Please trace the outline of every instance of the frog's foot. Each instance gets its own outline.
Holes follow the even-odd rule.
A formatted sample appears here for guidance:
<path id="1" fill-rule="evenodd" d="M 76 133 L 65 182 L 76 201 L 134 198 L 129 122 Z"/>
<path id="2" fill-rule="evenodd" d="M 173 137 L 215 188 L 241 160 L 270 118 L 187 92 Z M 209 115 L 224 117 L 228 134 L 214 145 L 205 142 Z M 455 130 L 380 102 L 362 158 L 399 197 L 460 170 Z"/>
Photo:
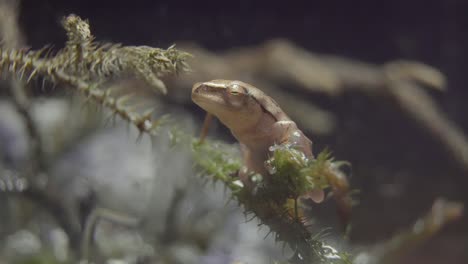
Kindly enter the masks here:
<path id="1" fill-rule="evenodd" d="M 316 189 L 309 191 L 309 192 L 302 196 L 300 197 L 306 199 L 310 199 L 316 203 L 320 203 L 324 201 L 325 197 L 325 192 L 321 189 Z"/>

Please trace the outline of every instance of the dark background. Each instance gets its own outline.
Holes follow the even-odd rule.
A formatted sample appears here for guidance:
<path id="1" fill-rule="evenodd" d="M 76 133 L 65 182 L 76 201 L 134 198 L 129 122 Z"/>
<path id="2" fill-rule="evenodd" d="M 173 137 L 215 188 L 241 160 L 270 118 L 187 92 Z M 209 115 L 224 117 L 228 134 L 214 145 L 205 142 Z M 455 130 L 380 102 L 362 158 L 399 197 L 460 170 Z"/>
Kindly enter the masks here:
<path id="1" fill-rule="evenodd" d="M 259 44 L 266 40 L 277 37 L 287 38 L 314 52 L 335 54 L 375 63 L 381 63 L 397 58 L 417 60 L 437 67 L 447 75 L 449 82 L 449 89 L 447 93 L 438 96 L 449 115 L 464 127 L 468 127 L 468 119 L 461 110 L 467 97 L 465 86 L 465 74 L 468 63 L 468 16 L 468 1 L 458 0 L 423 1 L 238 1 L 94 1 L 86 0 L 78 1 L 40 0 L 36 1 L 24 1 L 22 5 L 21 20 L 30 45 L 37 47 L 50 43 L 58 46 L 65 41 L 65 36 L 59 24 L 60 18 L 72 12 L 90 19 L 93 32 L 101 40 L 107 40 L 134 45 L 168 46 L 177 41 L 195 41 L 210 49 L 218 50 L 247 45 Z"/>
<path id="2" fill-rule="evenodd" d="M 235 47 L 260 44 L 272 38 L 286 38 L 313 52 L 333 54 L 372 63 L 380 64 L 395 59 L 409 59 L 423 62 L 438 68 L 448 77 L 448 92 L 431 92 L 447 116 L 466 131 L 468 127 L 467 105 L 468 93 L 466 86 L 468 63 L 468 1 L 455 0 L 423 1 L 396 0 L 390 1 L 170 1 L 55 1 L 37 0 L 23 2 L 21 10 L 21 23 L 29 44 L 35 49 L 51 42 L 58 48 L 65 42 L 65 35 L 59 24 L 61 17 L 73 13 L 89 19 L 95 36 L 100 40 L 135 45 L 147 45 L 165 47 L 177 42 L 194 41 L 211 50 L 219 51 Z M 334 101 L 318 97 L 313 99 L 315 103 L 329 106 L 340 118 L 340 128 L 333 137 L 317 139 L 319 145 L 331 145 L 337 156 L 353 162 L 354 174 L 353 182 L 362 192 L 361 206 L 356 209 L 354 240 L 361 242 L 371 242 L 386 238 L 403 227 L 408 225 L 429 208 L 435 197 L 441 196 L 467 201 L 468 178 L 457 165 L 450 161 L 431 138 L 401 114 L 388 109 L 387 105 L 374 102 L 365 97 L 350 93 Z M 400 196 L 389 199 L 378 194 L 382 191 L 380 186 L 404 182 L 404 191 Z M 461 242 L 467 245 L 466 226 L 462 222 L 448 228 L 448 233 L 464 237 Z M 464 246 L 457 244 L 453 248 Z"/>

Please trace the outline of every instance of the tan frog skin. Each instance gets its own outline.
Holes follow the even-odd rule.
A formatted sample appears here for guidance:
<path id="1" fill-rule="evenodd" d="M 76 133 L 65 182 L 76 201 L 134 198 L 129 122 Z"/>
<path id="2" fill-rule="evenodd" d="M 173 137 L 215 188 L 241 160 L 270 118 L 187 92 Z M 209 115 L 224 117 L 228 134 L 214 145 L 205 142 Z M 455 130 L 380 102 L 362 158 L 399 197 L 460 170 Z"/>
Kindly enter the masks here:
<path id="1" fill-rule="evenodd" d="M 225 126 L 229 128 L 233 135 L 240 143 L 243 157 L 243 161 L 246 169 L 240 170 L 239 175 L 242 182 L 247 186 L 253 186 L 248 176 L 250 172 L 256 172 L 262 174 L 267 181 L 269 174 L 264 164 L 268 157 L 270 145 L 279 144 L 293 143 L 308 157 L 313 157 L 312 150 L 312 143 L 297 126 L 295 122 L 288 117 L 274 100 L 259 89 L 251 85 L 240 81 L 226 80 L 219 79 L 195 84 L 192 89 L 192 101 L 209 113 L 217 117 Z M 319 202 L 323 201 L 324 194 L 322 190 L 318 190 L 313 192 L 310 196 L 314 201 Z"/>

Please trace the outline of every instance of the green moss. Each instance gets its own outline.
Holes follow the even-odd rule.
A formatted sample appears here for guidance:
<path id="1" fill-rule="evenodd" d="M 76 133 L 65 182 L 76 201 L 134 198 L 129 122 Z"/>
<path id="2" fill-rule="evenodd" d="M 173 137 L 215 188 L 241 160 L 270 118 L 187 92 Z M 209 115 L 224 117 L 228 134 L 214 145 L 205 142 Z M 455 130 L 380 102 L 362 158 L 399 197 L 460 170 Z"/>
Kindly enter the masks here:
<path id="1" fill-rule="evenodd" d="M 234 147 L 220 142 L 212 142 L 200 144 L 198 139 L 191 139 L 191 145 L 194 159 L 196 163 L 202 170 L 202 174 L 209 177 L 210 180 L 223 182 L 234 194 L 236 194 L 243 189 L 243 186 L 237 178 L 237 172 L 241 167 L 241 162 L 238 153 Z"/>
<path id="2" fill-rule="evenodd" d="M 272 180 L 270 188 L 279 193 L 286 194 L 291 198 L 297 198 L 315 189 L 326 189 L 329 185 L 326 177 L 324 171 L 329 170 L 332 159 L 330 154 L 327 150 L 320 153 L 316 159 L 307 158 L 301 151 L 295 149 L 293 145 L 286 144 L 284 145 L 276 145 L 270 148 L 273 153 L 271 158 L 266 161 L 267 166 L 272 176 Z"/>
<path id="3" fill-rule="evenodd" d="M 222 182 L 232 192 L 232 198 L 245 208 L 245 213 L 254 216 L 264 225 L 269 227 L 278 242 L 286 242 L 295 252 L 294 256 L 290 259 L 289 263 L 317 263 L 340 264 L 351 264 L 348 254 L 340 252 L 314 237 L 307 227 L 307 221 L 298 207 L 296 198 L 315 188 L 325 188 L 329 186 L 327 178 L 321 175 L 330 171 L 333 164 L 330 152 L 326 151 L 319 154 L 316 159 L 307 159 L 302 152 L 289 145 L 273 146 L 272 151 L 272 157 L 266 162 L 272 173 L 272 181 L 268 183 L 260 182 L 252 189 L 245 188 L 237 176 L 238 171 L 242 166 L 238 151 L 235 146 L 215 141 L 207 140 L 202 144 L 196 139 L 178 130 L 171 133 L 178 143 L 190 143 L 194 159 L 201 172 L 200 174 L 206 179 L 216 182 Z"/>

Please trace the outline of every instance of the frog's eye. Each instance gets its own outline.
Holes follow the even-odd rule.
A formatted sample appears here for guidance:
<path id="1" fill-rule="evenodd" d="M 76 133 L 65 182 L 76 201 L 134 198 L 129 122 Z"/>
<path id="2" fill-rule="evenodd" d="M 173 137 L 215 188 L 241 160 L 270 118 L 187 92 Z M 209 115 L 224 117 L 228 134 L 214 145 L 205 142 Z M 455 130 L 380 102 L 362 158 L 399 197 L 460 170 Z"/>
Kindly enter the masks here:
<path id="1" fill-rule="evenodd" d="M 237 84 L 232 84 L 227 87 L 227 91 L 232 95 L 240 95 L 242 92 L 242 88 Z"/>

